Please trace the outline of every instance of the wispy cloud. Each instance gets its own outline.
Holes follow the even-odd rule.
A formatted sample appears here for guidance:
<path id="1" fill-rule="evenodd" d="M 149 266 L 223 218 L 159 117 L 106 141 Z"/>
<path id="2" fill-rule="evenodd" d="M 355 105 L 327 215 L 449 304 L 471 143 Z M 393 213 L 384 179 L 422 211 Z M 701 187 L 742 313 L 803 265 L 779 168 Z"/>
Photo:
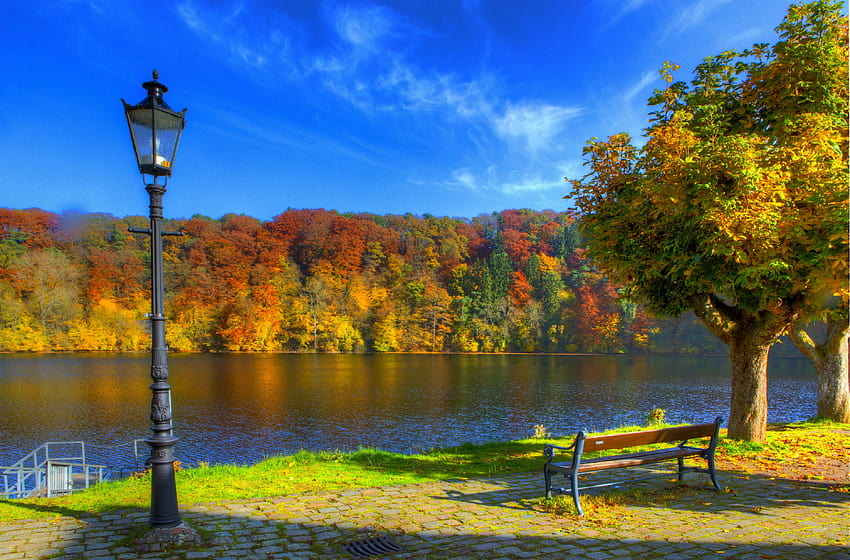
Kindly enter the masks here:
<path id="1" fill-rule="evenodd" d="M 289 154 L 307 149 L 316 149 L 359 161 L 374 167 L 386 167 L 391 165 L 393 155 L 382 148 L 366 142 L 359 138 L 338 138 L 282 123 L 276 123 L 272 126 L 253 115 L 225 109 L 207 104 L 201 108 L 216 118 L 203 124 L 208 132 L 232 139 L 236 138 L 263 148 L 277 148 Z"/>
<path id="2" fill-rule="evenodd" d="M 556 189 L 565 190 L 562 178 L 544 178 L 539 176 L 524 177 L 521 181 L 503 183 L 499 188 L 502 193 L 509 195 L 526 195 Z"/>
<path id="3" fill-rule="evenodd" d="M 266 20 L 268 15 L 258 18 L 244 2 L 239 2 L 218 12 L 211 12 L 210 6 L 204 6 L 202 10 L 193 0 L 185 0 L 175 5 L 176 14 L 191 30 L 203 40 L 213 45 L 242 70 L 265 71 L 272 70 L 294 78 L 298 75 L 291 57 L 291 37 L 281 29 L 282 25 L 253 25 L 249 22 Z"/>
<path id="4" fill-rule="evenodd" d="M 723 43 L 737 47 L 748 47 L 760 37 L 764 35 L 763 30 L 758 28 L 749 28 L 726 39 L 725 38 Z"/>
<path id="5" fill-rule="evenodd" d="M 631 85 L 627 85 L 619 94 L 615 94 L 607 101 L 608 109 L 605 118 L 608 128 L 606 135 L 618 132 L 628 132 L 634 139 L 639 139 L 646 124 L 647 112 L 647 102 L 653 85 L 660 88 L 664 85 L 657 70 L 647 70 L 640 75 Z M 612 107 L 617 109 L 610 111 Z"/>
<path id="6" fill-rule="evenodd" d="M 626 105 L 631 106 L 637 96 L 643 94 L 652 83 L 658 81 L 660 78 L 658 71 L 648 71 L 643 73 L 637 81 L 622 94 L 622 102 Z"/>
<path id="7" fill-rule="evenodd" d="M 200 14 L 196 6 L 191 2 L 183 2 L 176 5 L 177 13 L 185 24 L 193 30 L 197 34 L 203 38 L 215 42 L 219 42 L 219 36 L 212 27 L 207 24 L 207 20 Z"/>
<path id="8" fill-rule="evenodd" d="M 356 8 L 352 6 L 347 6 L 341 8 L 333 14 L 334 25 L 339 37 L 356 50 L 372 54 L 377 54 L 385 38 L 392 33 L 396 25 L 396 19 L 389 9 L 378 6 L 374 6 L 363 8 Z"/>
<path id="9" fill-rule="evenodd" d="M 405 49 L 410 48 L 410 38 L 429 35 L 427 31 L 419 29 L 388 8 L 379 7 L 363 8 L 345 7 L 331 15 L 332 23 L 339 40 L 338 44 L 328 46 L 325 51 L 305 56 L 304 63 L 329 91 L 346 100 L 359 109 L 367 112 L 396 111 L 433 113 L 439 111 L 448 117 L 472 120 L 485 118 L 491 111 L 493 94 L 490 81 L 486 75 L 464 80 L 452 74 L 420 67 L 405 56 Z"/>
<path id="10" fill-rule="evenodd" d="M 479 118 L 488 112 L 490 105 L 487 79 L 462 82 L 453 76 L 434 72 L 429 74 L 420 70 L 400 59 L 396 59 L 391 69 L 379 78 L 378 87 L 394 92 L 397 96 L 400 107 L 406 110 L 420 110 L 429 111 L 450 108 L 457 116 L 467 119 Z"/>
<path id="11" fill-rule="evenodd" d="M 479 192 L 487 189 L 487 187 L 483 186 L 472 172 L 467 168 L 460 168 L 452 171 L 452 179 L 446 182 L 447 185 L 458 186 L 465 190 Z"/>
<path id="12" fill-rule="evenodd" d="M 546 104 L 522 103 L 515 105 L 509 105 L 503 115 L 494 119 L 493 123 L 495 130 L 501 137 L 511 140 L 520 140 L 532 154 L 537 154 L 545 147 L 549 146 L 553 140 L 564 128 L 567 121 L 582 114 L 583 109 L 579 107 L 563 107 Z"/>
<path id="13" fill-rule="evenodd" d="M 105 0 L 60 0 L 59 4 L 68 8 L 75 8 L 79 5 L 89 9 L 94 13 L 101 15 L 105 15 L 110 13 L 111 3 Z"/>
<path id="14" fill-rule="evenodd" d="M 506 99 L 498 78 L 485 72 L 465 77 L 416 62 L 409 53 L 415 51 L 415 37 L 429 36 L 429 30 L 420 30 L 391 8 L 332 4 L 323 12 L 324 38 L 307 47 L 292 38 L 299 31 L 266 25 L 261 33 L 252 33 L 251 7 L 240 5 L 220 15 L 198 10 L 192 0 L 183 0 L 177 9 L 184 23 L 203 39 L 224 50 L 232 63 L 267 75 L 279 76 L 336 97 L 360 112 L 380 118 L 382 114 L 392 114 L 423 122 L 432 128 L 460 126 L 468 138 L 467 166 L 454 169 L 441 183 L 444 187 L 483 196 L 516 196 L 518 200 L 546 196 L 563 187 L 563 172 L 545 159 L 561 149 L 568 123 L 584 114 L 584 107 L 558 105 L 544 100 Z M 289 131 L 283 136 L 276 129 L 264 133 L 263 126 L 240 122 L 230 124 L 260 142 L 287 145 L 309 133 L 305 131 Z M 372 158 L 380 146 L 343 146 L 348 140 L 311 138 L 308 143 L 313 146 L 323 145 L 337 153 L 346 153 L 347 157 Z"/>
<path id="15" fill-rule="evenodd" d="M 557 164 L 559 183 L 560 185 L 564 185 L 563 179 L 576 179 L 584 175 L 585 169 L 583 163 L 580 159 L 568 159 Z"/>
<path id="16" fill-rule="evenodd" d="M 556 170 L 557 166 L 546 166 L 552 172 L 546 175 L 540 174 L 524 174 L 518 178 L 514 177 L 516 172 L 509 173 L 505 177 L 496 166 L 491 165 L 482 172 L 476 174 L 473 170 L 465 167 L 456 169 L 451 172 L 451 178 L 443 183 L 447 187 L 480 194 L 492 193 L 502 195 L 523 197 L 530 195 L 547 193 L 553 190 L 565 190 L 563 178 L 565 174 Z M 575 168 L 571 164 L 570 169 Z"/>
<path id="17" fill-rule="evenodd" d="M 629 14 L 639 9 L 648 0 L 614 0 L 613 7 L 617 8 L 614 15 L 607 19 L 606 26 L 607 28 L 617 22 Z"/>
<path id="18" fill-rule="evenodd" d="M 588 136 L 606 137 L 619 132 L 628 132 L 635 141 L 639 141 L 647 124 L 647 115 L 650 110 L 647 106 L 647 100 L 650 96 L 654 88 L 662 88 L 666 85 L 661 79 L 657 69 L 648 69 L 631 78 L 631 82 L 623 81 L 622 87 L 613 87 L 602 96 L 595 97 L 591 111 L 597 119 L 597 125 Z M 587 138 L 577 140 L 578 144 L 583 143 Z"/>
<path id="19" fill-rule="evenodd" d="M 714 11 L 723 5 L 731 2 L 731 0 L 699 0 L 694 2 L 680 3 L 675 5 L 684 7 L 670 22 L 665 32 L 665 36 L 681 34 L 694 27 L 700 24 Z"/>
<path id="20" fill-rule="evenodd" d="M 581 114 L 583 109 L 521 100 L 509 103 L 502 100 L 495 81 L 485 74 L 469 79 L 462 79 L 453 74 L 420 67 L 408 59 L 400 46 L 407 38 L 429 34 L 424 30 L 419 30 L 391 9 L 378 6 L 365 7 L 337 6 L 325 14 L 335 40 L 315 50 L 293 54 L 289 46 L 291 40 L 284 30 L 276 29 L 258 35 L 250 33 L 250 25 L 244 21 L 252 17 L 249 9 L 240 3 L 221 15 L 199 10 L 192 0 L 184 0 L 176 9 L 187 26 L 204 39 L 224 49 L 236 64 L 273 71 L 276 66 L 291 65 L 294 70 L 283 73 L 294 79 L 314 78 L 325 90 L 365 112 L 395 111 L 440 113 L 446 118 L 465 121 L 488 129 L 509 146 L 521 148 L 532 154 L 538 154 L 558 136 L 567 121 Z"/>

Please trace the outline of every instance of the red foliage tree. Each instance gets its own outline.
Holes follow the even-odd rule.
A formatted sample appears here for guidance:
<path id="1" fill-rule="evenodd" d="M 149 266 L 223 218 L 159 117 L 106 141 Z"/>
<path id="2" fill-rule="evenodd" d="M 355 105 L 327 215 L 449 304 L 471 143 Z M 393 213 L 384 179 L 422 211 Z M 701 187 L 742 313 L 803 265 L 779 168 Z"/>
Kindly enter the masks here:
<path id="1" fill-rule="evenodd" d="M 522 271 L 518 271 L 511 274 L 511 283 L 508 294 L 513 305 L 521 308 L 526 306 L 531 301 L 532 297 L 533 288 Z"/>

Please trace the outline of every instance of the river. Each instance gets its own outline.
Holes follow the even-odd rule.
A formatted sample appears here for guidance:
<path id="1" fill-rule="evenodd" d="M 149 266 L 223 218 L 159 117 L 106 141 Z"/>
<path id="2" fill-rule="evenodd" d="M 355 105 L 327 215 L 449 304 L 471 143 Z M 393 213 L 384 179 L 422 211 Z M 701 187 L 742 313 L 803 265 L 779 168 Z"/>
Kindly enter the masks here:
<path id="1" fill-rule="evenodd" d="M 365 446 L 407 453 L 450 445 L 530 437 L 538 424 L 556 436 L 585 428 L 598 430 L 643 423 L 644 415 L 656 406 L 666 410 L 669 422 L 702 422 L 729 415 L 730 370 L 727 357 L 571 355 L 319 354 L 169 354 L 169 366 L 174 408 L 174 432 L 180 439 L 175 452 L 179 461 L 191 465 L 199 462 L 251 464 L 269 455 L 304 450 L 354 449 Z M 126 461 L 132 439 L 149 437 L 150 361 L 148 354 L 0 354 L 0 465 L 9 465 L 46 441 L 85 440 L 90 458 L 112 465 Z M 769 421 L 778 422 L 805 420 L 816 413 L 816 375 L 810 363 L 802 358 L 771 358 L 769 376 Z"/>

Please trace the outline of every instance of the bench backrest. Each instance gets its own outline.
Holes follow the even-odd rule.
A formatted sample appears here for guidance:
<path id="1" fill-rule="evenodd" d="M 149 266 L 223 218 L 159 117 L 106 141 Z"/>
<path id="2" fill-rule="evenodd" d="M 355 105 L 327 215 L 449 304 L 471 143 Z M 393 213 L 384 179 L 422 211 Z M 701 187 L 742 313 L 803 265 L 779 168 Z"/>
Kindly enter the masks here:
<path id="1" fill-rule="evenodd" d="M 644 431 L 586 437 L 584 441 L 584 452 L 601 451 L 611 449 L 619 449 L 656 443 L 679 442 L 689 439 L 712 437 L 716 434 L 720 423 L 706 423 Z"/>

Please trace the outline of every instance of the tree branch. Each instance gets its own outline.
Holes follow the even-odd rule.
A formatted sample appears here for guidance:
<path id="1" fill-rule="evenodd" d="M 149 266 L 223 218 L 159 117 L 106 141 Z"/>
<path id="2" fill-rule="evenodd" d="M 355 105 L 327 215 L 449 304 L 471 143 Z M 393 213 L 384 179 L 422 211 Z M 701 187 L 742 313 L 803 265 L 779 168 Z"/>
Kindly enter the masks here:
<path id="1" fill-rule="evenodd" d="M 817 351 L 817 346 L 810 336 L 801 322 L 797 322 L 789 329 L 788 336 L 790 339 L 804 355 L 810 359 L 817 366 L 820 355 Z"/>
<path id="2" fill-rule="evenodd" d="M 848 321 L 848 309 L 845 305 L 840 307 L 827 310 L 825 319 L 826 325 L 826 334 L 824 342 L 820 344 L 813 340 L 805 328 L 806 324 L 802 321 L 796 322 L 789 330 L 788 336 L 801 352 L 813 362 L 816 368 L 820 368 L 822 363 L 830 354 L 838 351 L 840 346 L 846 338 L 850 325 Z"/>
<path id="3" fill-rule="evenodd" d="M 727 345 L 732 341 L 736 320 L 737 319 L 735 309 L 728 305 L 713 293 L 693 296 L 692 305 L 695 314 L 711 332 Z"/>

